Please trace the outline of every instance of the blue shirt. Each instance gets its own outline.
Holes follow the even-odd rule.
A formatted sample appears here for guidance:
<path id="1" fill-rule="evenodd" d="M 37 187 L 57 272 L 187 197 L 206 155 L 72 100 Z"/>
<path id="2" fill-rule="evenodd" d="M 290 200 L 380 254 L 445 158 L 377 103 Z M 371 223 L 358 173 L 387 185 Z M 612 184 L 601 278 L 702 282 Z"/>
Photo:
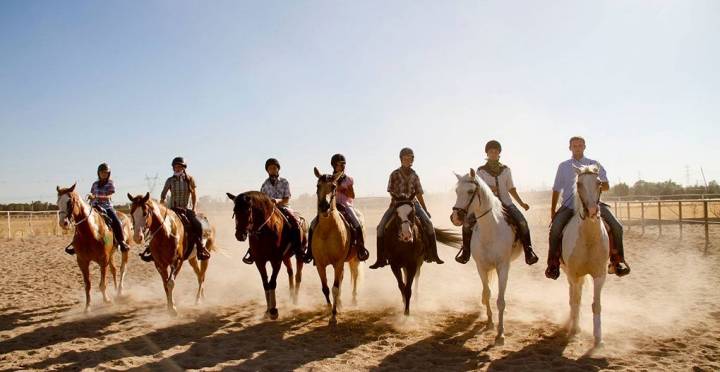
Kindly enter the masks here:
<path id="1" fill-rule="evenodd" d="M 562 204 L 560 205 L 572 209 L 574 206 L 574 197 L 576 190 L 576 186 L 577 174 L 574 168 L 577 167 L 597 164 L 599 168 L 599 180 L 602 182 L 608 182 L 605 169 L 597 161 L 584 157 L 579 160 L 572 158 L 559 164 L 556 175 L 553 187 L 553 191 L 562 193 Z"/>
<path id="2" fill-rule="evenodd" d="M 108 180 L 104 185 L 100 185 L 99 181 L 95 181 L 92 185 L 91 190 L 91 194 L 98 196 L 110 196 L 115 193 L 115 188 L 112 180 Z M 101 207 L 106 209 L 109 208 L 113 208 L 110 199 L 106 200 L 94 199 L 91 204 L 95 206 Z"/>
<path id="3" fill-rule="evenodd" d="M 285 178 L 279 177 L 274 180 L 271 178 L 266 179 L 262 185 L 260 191 L 264 193 L 273 199 L 282 199 L 291 197 L 289 182 Z"/>

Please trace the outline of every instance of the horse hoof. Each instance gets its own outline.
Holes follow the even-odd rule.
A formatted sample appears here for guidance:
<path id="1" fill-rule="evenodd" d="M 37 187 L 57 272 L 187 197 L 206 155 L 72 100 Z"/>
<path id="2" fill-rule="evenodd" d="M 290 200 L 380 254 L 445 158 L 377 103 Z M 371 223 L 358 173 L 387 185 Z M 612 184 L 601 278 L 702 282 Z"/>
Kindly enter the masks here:
<path id="1" fill-rule="evenodd" d="M 88 306 L 86 306 L 84 310 L 84 314 L 88 314 L 90 311 L 90 307 Z"/>
<path id="2" fill-rule="evenodd" d="M 605 344 L 601 339 L 600 341 L 596 340 L 595 340 L 594 344 L 593 351 L 601 350 L 604 349 L 605 345 Z"/>
<path id="3" fill-rule="evenodd" d="M 174 307 L 170 308 L 168 308 L 168 314 L 173 317 L 177 317 L 178 315 L 177 309 Z"/>
<path id="4" fill-rule="evenodd" d="M 358 302 L 357 299 L 353 298 L 351 303 L 354 307 L 358 306 Z"/>
<path id="5" fill-rule="evenodd" d="M 337 318 L 334 316 L 330 318 L 329 323 L 330 326 L 336 326 L 337 324 Z"/>
<path id="6" fill-rule="evenodd" d="M 268 310 L 269 319 L 274 320 L 278 319 L 279 313 L 277 309 L 275 308 Z"/>
<path id="7" fill-rule="evenodd" d="M 502 335 L 498 335 L 495 339 L 495 344 L 496 346 L 500 346 L 504 345 L 505 341 L 505 337 Z"/>

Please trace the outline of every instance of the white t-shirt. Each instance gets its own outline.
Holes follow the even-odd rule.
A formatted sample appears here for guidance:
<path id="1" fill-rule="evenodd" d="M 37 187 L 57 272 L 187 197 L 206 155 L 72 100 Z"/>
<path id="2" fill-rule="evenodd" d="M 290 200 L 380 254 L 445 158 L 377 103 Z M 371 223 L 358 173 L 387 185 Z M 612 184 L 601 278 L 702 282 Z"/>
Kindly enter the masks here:
<path id="1" fill-rule="evenodd" d="M 496 186 L 496 178 L 484 170 L 479 168 L 477 171 L 478 176 L 489 186 L 495 189 L 503 205 L 511 205 L 512 203 L 511 197 L 509 191 L 515 188 L 512 178 L 510 167 L 505 167 L 501 173 L 497 178 L 497 180 L 500 186 Z"/>

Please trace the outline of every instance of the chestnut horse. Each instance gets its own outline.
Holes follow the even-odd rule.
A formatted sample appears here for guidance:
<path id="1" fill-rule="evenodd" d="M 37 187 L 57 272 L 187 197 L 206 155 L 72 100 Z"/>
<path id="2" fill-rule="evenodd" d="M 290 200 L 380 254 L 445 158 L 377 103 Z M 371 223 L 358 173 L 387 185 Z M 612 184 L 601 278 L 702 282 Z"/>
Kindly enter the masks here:
<path id="1" fill-rule="evenodd" d="M 275 292 L 277 284 L 276 280 L 282 262 L 286 267 L 289 278 L 290 292 L 293 303 L 297 303 L 297 299 L 302 277 L 303 262 L 302 257 L 296 257 L 296 266 L 297 272 L 293 278 L 293 268 L 290 259 L 293 253 L 290 247 L 292 240 L 290 233 L 290 225 L 272 200 L 263 193 L 255 191 L 249 191 L 238 195 L 227 193 L 228 198 L 234 202 L 233 215 L 235 222 L 235 236 L 238 241 L 244 241 L 249 238 L 250 253 L 261 276 L 267 304 L 266 316 L 273 320 L 277 319 L 279 315 L 277 308 Z M 307 226 L 301 218 L 302 243 L 305 247 L 307 243 Z M 272 271 L 269 278 L 266 266 L 269 261 Z"/>
<path id="2" fill-rule="evenodd" d="M 353 304 L 356 304 L 357 288 L 359 273 L 359 260 L 357 256 L 357 249 L 351 245 L 349 227 L 336 207 L 336 192 L 338 179 L 342 176 L 342 173 L 335 175 L 321 175 L 318 169 L 314 167 L 314 174 L 318 178 L 317 187 L 318 209 L 317 224 L 314 228 L 312 243 L 312 248 L 315 264 L 321 280 L 322 290 L 329 307 L 331 304 L 326 269 L 328 265 L 332 266 L 334 273 L 332 292 L 333 297 L 330 324 L 337 324 L 337 312 L 341 302 L 340 292 L 344 273 L 344 266 L 347 261 L 349 265 L 351 274 L 351 282 L 353 286 Z"/>
<path id="3" fill-rule="evenodd" d="M 78 265 L 82 273 L 85 286 L 86 301 L 85 312 L 89 312 L 90 302 L 90 292 L 91 284 L 89 274 L 89 262 L 96 262 L 100 267 L 100 288 L 104 302 L 110 303 L 111 301 L 106 292 L 106 275 L 108 266 L 113 276 L 113 281 L 118 295 L 122 295 L 123 286 L 128 258 L 128 252 L 121 252 L 120 281 L 117 280 L 116 269 L 113 262 L 113 249 L 117 247 L 112 229 L 105 221 L 103 216 L 88 204 L 74 191 L 76 186 L 75 184 L 68 188 L 56 188 L 58 196 L 57 203 L 59 211 L 59 223 L 62 228 L 67 230 L 72 225 L 76 228 L 71 245 L 75 248 L 75 253 Z M 132 233 L 129 217 L 121 212 L 117 212 L 124 231 L 127 244 Z"/>
<path id="4" fill-rule="evenodd" d="M 135 242 L 139 244 L 145 241 L 145 245 L 149 245 L 154 264 L 162 280 L 166 296 L 168 312 L 174 316 L 178 313 L 174 302 L 173 293 L 175 281 L 187 253 L 187 259 L 196 274 L 198 282 L 198 290 L 196 296 L 196 304 L 200 303 L 204 295 L 204 280 L 209 260 L 203 260 L 199 265 L 196 255 L 196 248 L 191 252 L 186 252 L 188 241 L 185 230 L 180 218 L 173 210 L 151 199 L 149 193 L 144 196 L 133 196 L 128 193 L 128 197 L 132 203 L 131 208 L 132 221 L 135 233 L 134 238 Z M 210 229 L 210 233 L 207 239 L 207 249 L 211 250 L 214 246 L 214 230 Z"/>

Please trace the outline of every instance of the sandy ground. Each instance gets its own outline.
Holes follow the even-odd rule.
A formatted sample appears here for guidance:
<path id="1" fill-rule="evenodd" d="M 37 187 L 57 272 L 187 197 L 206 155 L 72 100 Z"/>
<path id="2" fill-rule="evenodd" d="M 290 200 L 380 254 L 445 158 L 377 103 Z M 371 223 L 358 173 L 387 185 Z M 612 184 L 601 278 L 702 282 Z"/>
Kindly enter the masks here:
<path id="1" fill-rule="evenodd" d="M 659 240 L 649 227 L 644 238 L 631 231 L 626 235 L 627 255 L 634 271 L 626 278 L 609 277 L 603 295 L 603 326 L 606 348 L 592 353 L 590 283 L 585 288 L 581 318 L 582 334 L 569 340 L 561 329 L 568 313 L 567 282 L 545 280 L 542 265 L 527 266 L 520 260 L 513 262 L 507 297 L 505 346 L 493 346 L 494 330 L 485 330 L 486 320 L 480 301 L 480 281 L 473 264 L 460 265 L 451 260 L 456 250 L 440 247 L 446 265 L 426 265 L 423 269 L 419 292 L 408 319 L 402 315 L 400 295 L 389 269 L 374 271 L 364 266 L 358 306 L 351 305 L 348 279 L 342 293 L 345 304 L 336 327 L 329 326 L 316 268 L 305 267 L 300 302 L 296 307 L 289 302 L 286 273 L 281 273 L 278 297 L 280 317 L 276 322 L 264 319 L 264 296 L 256 268 L 240 263 L 247 244 L 233 240 L 229 214 L 217 216 L 220 251 L 213 255 L 208 273 L 206 302 L 194 305 L 195 277 L 188 264 L 183 267 L 175 290 L 180 315 L 175 319 L 165 313 L 162 286 L 152 265 L 141 262 L 134 253 L 130 260 L 126 295 L 104 305 L 97 289 L 98 267 L 93 270 L 93 306 L 89 316 L 82 313 L 84 298 L 80 273 L 73 258 L 62 252 L 68 237 L 48 237 L 0 242 L 3 264 L 0 273 L 0 367 L 1 371 L 24 369 L 176 370 L 191 369 L 287 370 L 296 369 L 331 370 L 407 369 L 430 370 L 720 370 L 720 240 L 715 236 L 709 255 L 703 255 L 704 241 L 699 228 L 687 228 L 682 243 L 670 227 Z M 546 257 L 545 228 L 539 223 L 534 225 L 534 236 L 542 261 Z M 368 225 L 374 226 L 379 212 L 368 213 Z M 374 249 L 374 235 L 367 238 Z"/>

